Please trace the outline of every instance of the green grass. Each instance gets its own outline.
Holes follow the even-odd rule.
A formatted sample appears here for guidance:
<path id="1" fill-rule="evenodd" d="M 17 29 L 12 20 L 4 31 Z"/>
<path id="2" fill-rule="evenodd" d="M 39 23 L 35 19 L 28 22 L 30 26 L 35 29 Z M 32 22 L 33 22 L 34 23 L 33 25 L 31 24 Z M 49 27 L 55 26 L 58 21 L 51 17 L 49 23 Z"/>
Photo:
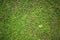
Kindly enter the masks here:
<path id="1" fill-rule="evenodd" d="M 50 1 L 46 0 L 9 0 L 11 1 L 7 0 L 4 0 L 0 1 L 0 7 L 1 5 L 0 10 L 0 40 L 60 40 L 60 24 L 59 26 L 60 20 L 60 1 L 58 0 L 53 0 L 55 1 L 51 0 Z"/>

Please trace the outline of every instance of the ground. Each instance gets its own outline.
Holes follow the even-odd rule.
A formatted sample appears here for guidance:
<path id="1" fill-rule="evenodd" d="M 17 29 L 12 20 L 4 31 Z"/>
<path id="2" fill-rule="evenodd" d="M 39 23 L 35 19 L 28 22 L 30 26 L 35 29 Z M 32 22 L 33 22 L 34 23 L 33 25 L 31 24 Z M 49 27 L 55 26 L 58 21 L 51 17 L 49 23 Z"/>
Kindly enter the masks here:
<path id="1" fill-rule="evenodd" d="M 60 1 L 58 0 L 0 0 L 0 40 L 60 40 Z"/>

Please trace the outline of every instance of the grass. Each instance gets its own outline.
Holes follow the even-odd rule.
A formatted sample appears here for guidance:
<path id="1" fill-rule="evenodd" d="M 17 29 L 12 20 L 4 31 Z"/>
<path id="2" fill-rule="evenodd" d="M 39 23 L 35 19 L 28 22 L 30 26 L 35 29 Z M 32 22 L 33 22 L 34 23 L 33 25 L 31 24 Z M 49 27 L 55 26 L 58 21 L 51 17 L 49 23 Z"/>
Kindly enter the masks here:
<path id="1" fill-rule="evenodd" d="M 7 1 L 9 0 L 2 0 L 4 1 L 0 1 L 0 7 L 1 5 L 0 10 L 0 40 L 59 40 L 60 38 L 59 34 L 60 36 L 60 31 L 59 33 L 60 29 L 59 26 L 60 28 L 59 22 L 60 24 L 60 20 L 59 17 L 60 19 L 60 14 L 59 9 L 60 11 L 60 4 L 59 6 L 60 2 L 59 4 L 60 1 L 56 0 L 55 1 L 51 0 L 52 1 L 44 0 L 25 0 L 27 1 L 23 0 L 13 0 Z"/>

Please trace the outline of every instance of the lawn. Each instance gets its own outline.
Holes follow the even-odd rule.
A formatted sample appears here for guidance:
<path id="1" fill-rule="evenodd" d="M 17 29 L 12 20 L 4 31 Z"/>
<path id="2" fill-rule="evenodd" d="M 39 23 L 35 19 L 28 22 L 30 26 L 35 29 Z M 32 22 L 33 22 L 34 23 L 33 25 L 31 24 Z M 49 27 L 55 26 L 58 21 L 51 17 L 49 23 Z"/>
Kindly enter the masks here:
<path id="1" fill-rule="evenodd" d="M 0 0 L 0 40 L 60 40 L 60 0 Z"/>

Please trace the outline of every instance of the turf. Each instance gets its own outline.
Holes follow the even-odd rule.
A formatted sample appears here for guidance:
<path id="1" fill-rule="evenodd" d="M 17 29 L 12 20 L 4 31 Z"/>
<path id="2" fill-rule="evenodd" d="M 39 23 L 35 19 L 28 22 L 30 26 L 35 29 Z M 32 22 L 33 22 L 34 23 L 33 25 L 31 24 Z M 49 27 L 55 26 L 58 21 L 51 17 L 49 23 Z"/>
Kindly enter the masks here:
<path id="1" fill-rule="evenodd" d="M 0 0 L 0 40 L 60 40 L 60 0 Z"/>

